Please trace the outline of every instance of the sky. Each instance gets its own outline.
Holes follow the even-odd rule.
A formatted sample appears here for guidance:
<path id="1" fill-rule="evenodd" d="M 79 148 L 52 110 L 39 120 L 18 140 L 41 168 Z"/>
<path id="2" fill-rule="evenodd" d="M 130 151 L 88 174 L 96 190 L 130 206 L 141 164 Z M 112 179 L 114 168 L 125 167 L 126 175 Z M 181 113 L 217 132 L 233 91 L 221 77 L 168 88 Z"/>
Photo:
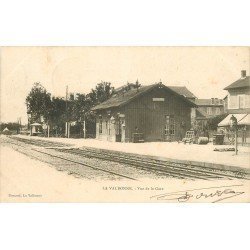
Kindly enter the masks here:
<path id="1" fill-rule="evenodd" d="M 118 87 L 129 82 L 134 82 L 138 79 L 141 84 L 146 85 L 152 84 L 160 81 L 167 86 L 185 86 L 199 98 L 225 97 L 227 93 L 223 88 L 240 78 L 241 70 L 247 70 L 247 75 L 249 75 L 250 67 L 250 47 L 2 47 L 0 50 L 0 72 L 1 122 L 16 122 L 20 116 L 23 124 L 27 123 L 27 119 L 25 99 L 31 89 L 34 82 L 39 82 L 54 96 L 65 96 L 67 84 L 70 92 L 88 93 L 98 82 L 105 81 L 111 82 L 114 87 Z"/>

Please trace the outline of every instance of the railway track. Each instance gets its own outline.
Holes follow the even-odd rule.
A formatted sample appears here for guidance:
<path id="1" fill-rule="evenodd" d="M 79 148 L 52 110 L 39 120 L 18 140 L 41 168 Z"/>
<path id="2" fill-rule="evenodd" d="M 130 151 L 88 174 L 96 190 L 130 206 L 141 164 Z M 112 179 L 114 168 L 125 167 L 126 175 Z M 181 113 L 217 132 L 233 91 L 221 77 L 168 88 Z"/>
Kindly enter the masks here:
<path id="1" fill-rule="evenodd" d="M 46 152 L 41 151 L 36 149 L 33 149 L 34 151 L 51 156 L 52 157 L 54 157 L 68 162 L 78 164 L 82 166 L 83 166 L 96 170 L 111 174 L 112 175 L 118 176 L 123 178 L 132 180 L 136 180 L 137 179 L 121 174 L 117 173 L 113 171 L 107 170 L 94 166 L 84 163 L 69 159 L 66 158 L 61 156 L 56 155 Z"/>
<path id="2" fill-rule="evenodd" d="M 75 148 L 69 149 L 60 149 L 55 149 L 62 152 L 70 152 L 77 155 L 81 155 L 85 157 L 96 158 L 102 159 L 135 166 L 136 167 L 145 170 L 153 171 L 158 172 L 178 178 L 201 179 L 206 180 L 211 179 L 215 179 L 228 178 L 226 179 L 243 178 L 240 176 L 233 172 L 229 171 L 223 171 L 217 170 L 210 168 L 211 169 L 201 167 L 184 164 L 170 162 L 166 162 L 159 160 L 152 159 L 148 160 L 143 159 L 143 157 L 137 156 L 132 156 L 134 157 L 123 155 L 117 155 L 117 153 L 98 152 L 94 149 L 86 148 L 77 149 Z"/>
<path id="3" fill-rule="evenodd" d="M 115 162 L 135 167 L 143 170 L 152 171 L 177 178 L 184 179 L 201 179 L 205 180 L 214 179 L 233 179 L 242 178 L 246 179 L 246 176 L 242 173 L 231 171 L 205 167 L 194 165 L 164 161 L 127 153 L 87 147 L 79 148 L 63 148 L 63 146 L 68 146 L 68 144 L 48 142 L 49 141 L 27 139 L 21 138 L 13 138 L 25 143 L 29 143 L 33 145 L 45 147 L 53 147 L 54 150 L 64 153 L 68 153 L 76 155 L 83 157 L 91 158 L 95 158 L 107 161 Z"/>
<path id="4" fill-rule="evenodd" d="M 62 147 L 73 146 L 70 144 L 55 142 L 46 141 L 41 139 L 33 139 L 29 138 L 29 139 L 17 137 L 10 136 L 6 136 L 9 138 L 16 141 L 22 142 L 27 144 L 27 143 L 31 145 L 45 147 Z"/>
<path id="5" fill-rule="evenodd" d="M 116 176 L 127 179 L 136 181 L 138 180 L 132 177 L 119 173 L 109 170 L 98 167 L 88 164 L 74 160 L 70 159 L 66 157 L 62 157 L 61 155 L 52 154 L 54 153 L 45 152 L 36 148 L 29 148 L 29 150 L 37 152 L 43 155 L 45 155 L 62 160 L 66 162 L 75 164 L 89 168 L 93 169 L 94 170 L 103 172 L 111 175 Z M 22 148 L 27 149 L 27 147 L 23 145 L 12 140 L 13 141 L 9 141 L 8 139 L 8 143 L 15 145 Z M 17 141 L 20 141 L 27 144 L 27 142 L 23 142 L 26 140 L 19 137 Z M 49 143 L 45 143 L 42 145 L 47 145 L 45 146 L 52 145 Z M 28 144 L 37 145 L 34 141 L 32 141 L 34 142 Z M 31 142 L 30 140 L 27 141 Z M 23 140 L 18 140 L 21 139 Z M 41 141 L 43 142 L 42 139 Z M 79 173 L 74 173 L 77 174 Z M 36 158 L 35 156 L 34 158 Z M 38 157 L 37 159 L 39 159 Z"/>

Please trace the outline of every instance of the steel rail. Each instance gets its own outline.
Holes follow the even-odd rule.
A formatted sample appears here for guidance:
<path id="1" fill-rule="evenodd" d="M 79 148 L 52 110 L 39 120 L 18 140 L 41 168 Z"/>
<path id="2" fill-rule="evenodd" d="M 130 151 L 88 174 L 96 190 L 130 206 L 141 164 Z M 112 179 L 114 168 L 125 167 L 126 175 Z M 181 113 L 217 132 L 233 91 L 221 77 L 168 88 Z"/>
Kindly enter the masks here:
<path id="1" fill-rule="evenodd" d="M 132 180 L 136 180 L 137 182 L 137 179 L 133 178 L 132 177 L 121 174 L 108 170 L 100 168 L 84 163 L 73 160 L 60 156 L 56 155 L 46 152 L 37 149 L 31 148 L 28 149 L 31 150 L 38 152 L 39 153 L 40 153 L 51 156 L 52 157 L 67 161 L 73 163 L 80 165 L 85 166 L 92 169 L 104 172 L 121 177 Z M 6 142 L 9 143 L 26 148 L 25 146 L 12 142 L 8 142 L 10 141 Z M 25 143 L 24 141 L 23 143 Z"/>
<path id="2" fill-rule="evenodd" d="M 181 163 L 170 162 L 170 163 L 154 159 L 145 160 L 140 156 L 125 156 L 126 153 L 118 152 L 113 153 L 107 152 L 110 150 L 102 149 L 97 149 L 89 147 L 85 147 L 81 148 L 66 149 L 62 148 L 54 148 L 55 150 L 75 154 L 84 156 L 90 158 L 96 158 L 109 161 L 118 162 L 118 163 L 132 165 L 141 169 L 149 171 L 150 170 L 154 170 L 158 172 L 170 175 L 176 177 L 181 178 L 202 179 L 209 180 L 207 179 L 218 178 L 242 178 L 242 176 L 237 176 L 237 173 L 234 173 L 234 171 L 228 171 L 229 173 L 224 172 L 228 170 L 219 170 L 212 168 L 204 168 L 201 166 L 194 166 L 189 164 Z M 60 145 L 60 147 L 68 145 L 69 144 L 61 144 L 40 140 L 35 140 L 20 138 L 13 138 L 22 142 L 40 146 L 53 146 Z M 176 166 L 177 163 L 180 166 Z"/>

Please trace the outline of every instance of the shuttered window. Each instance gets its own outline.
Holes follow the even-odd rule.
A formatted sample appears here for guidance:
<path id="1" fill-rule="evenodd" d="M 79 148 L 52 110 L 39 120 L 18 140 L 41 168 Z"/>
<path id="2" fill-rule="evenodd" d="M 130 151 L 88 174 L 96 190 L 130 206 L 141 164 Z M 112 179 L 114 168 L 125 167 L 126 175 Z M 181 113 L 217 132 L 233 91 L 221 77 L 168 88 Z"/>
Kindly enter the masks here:
<path id="1" fill-rule="evenodd" d="M 229 98 L 229 109 L 238 109 L 239 105 L 238 104 L 238 96 L 236 95 L 230 95 Z"/>
<path id="2" fill-rule="evenodd" d="M 212 107 L 207 107 L 207 113 L 208 115 L 212 115 Z"/>
<path id="3" fill-rule="evenodd" d="M 218 107 L 216 107 L 215 111 L 216 115 L 219 115 L 220 113 L 220 108 Z"/>
<path id="4" fill-rule="evenodd" d="M 246 95 L 245 96 L 245 108 L 250 108 L 250 95 L 248 94 Z"/>
<path id="5" fill-rule="evenodd" d="M 245 95 L 239 95 L 239 107 L 240 109 L 245 108 Z"/>

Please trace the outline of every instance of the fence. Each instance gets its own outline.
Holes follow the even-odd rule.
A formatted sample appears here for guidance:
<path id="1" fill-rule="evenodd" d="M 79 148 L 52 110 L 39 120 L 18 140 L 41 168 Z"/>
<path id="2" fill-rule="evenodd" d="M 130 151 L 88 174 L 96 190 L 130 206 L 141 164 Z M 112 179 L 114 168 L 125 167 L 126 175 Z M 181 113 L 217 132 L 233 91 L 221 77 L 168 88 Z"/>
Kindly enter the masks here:
<path id="1" fill-rule="evenodd" d="M 250 139 L 247 134 L 246 131 L 240 130 L 237 133 L 237 141 L 238 145 L 246 146 L 250 146 Z M 235 132 L 231 131 L 228 131 L 224 133 L 224 144 L 227 145 L 234 145 L 235 143 Z"/>

